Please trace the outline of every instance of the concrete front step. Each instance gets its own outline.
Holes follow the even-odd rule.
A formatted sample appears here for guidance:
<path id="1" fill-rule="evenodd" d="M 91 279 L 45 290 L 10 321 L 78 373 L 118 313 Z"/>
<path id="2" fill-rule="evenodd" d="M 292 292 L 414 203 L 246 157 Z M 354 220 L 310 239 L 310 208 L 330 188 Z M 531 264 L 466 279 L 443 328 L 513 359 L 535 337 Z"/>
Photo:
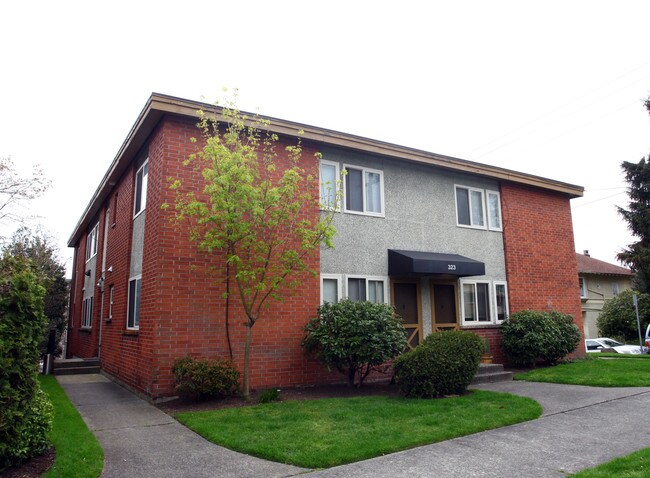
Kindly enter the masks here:
<path id="1" fill-rule="evenodd" d="M 85 359 L 73 358 L 75 359 L 56 359 L 53 363 L 52 373 L 55 375 L 89 374 L 95 373 L 99 373 L 100 369 L 99 359 L 95 358 Z"/>
<path id="2" fill-rule="evenodd" d="M 480 364 L 479 370 L 471 383 L 474 384 L 508 381 L 512 380 L 513 376 L 512 372 L 505 371 L 502 364 Z"/>

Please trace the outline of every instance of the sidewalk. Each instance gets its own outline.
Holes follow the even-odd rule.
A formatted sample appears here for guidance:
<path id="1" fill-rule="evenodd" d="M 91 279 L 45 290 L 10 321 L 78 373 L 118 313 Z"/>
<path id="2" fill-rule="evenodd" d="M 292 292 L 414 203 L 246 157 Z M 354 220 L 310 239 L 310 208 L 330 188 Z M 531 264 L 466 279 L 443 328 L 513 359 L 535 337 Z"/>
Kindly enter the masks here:
<path id="1" fill-rule="evenodd" d="M 475 388 L 513 393 L 534 398 L 545 408 L 540 419 L 325 470 L 314 471 L 266 461 L 228 450 L 210 443 L 181 425 L 164 413 L 101 375 L 57 376 L 59 381 L 104 449 L 105 457 L 104 477 L 287 477 L 299 475 L 311 478 L 349 477 L 404 478 L 431 477 L 562 477 L 627 454 L 650 445 L 650 388 L 599 388 L 514 381 L 480 385 Z"/>

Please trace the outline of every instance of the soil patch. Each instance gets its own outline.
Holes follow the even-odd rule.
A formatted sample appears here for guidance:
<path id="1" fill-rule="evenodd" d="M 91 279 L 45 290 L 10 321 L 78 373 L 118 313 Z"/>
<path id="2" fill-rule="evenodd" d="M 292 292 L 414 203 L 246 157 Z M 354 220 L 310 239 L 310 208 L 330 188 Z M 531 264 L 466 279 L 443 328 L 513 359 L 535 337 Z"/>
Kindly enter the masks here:
<path id="1" fill-rule="evenodd" d="M 51 447 L 41 455 L 34 457 L 23 463 L 10 468 L 1 473 L 0 474 L 1 478 L 39 478 L 47 472 L 54 463 L 56 452 L 54 447 Z"/>
<path id="2" fill-rule="evenodd" d="M 384 382 L 374 382 L 365 384 L 360 388 L 343 385 L 324 385 L 309 387 L 280 388 L 279 401 L 296 400 L 309 400 L 327 398 L 363 396 L 373 395 L 396 396 L 400 394 L 397 386 L 386 381 Z M 256 405 L 259 403 L 259 395 L 263 390 L 251 391 L 251 399 L 247 401 L 239 397 L 212 400 L 194 401 L 180 398 L 157 404 L 158 408 L 171 415 L 177 413 Z"/>

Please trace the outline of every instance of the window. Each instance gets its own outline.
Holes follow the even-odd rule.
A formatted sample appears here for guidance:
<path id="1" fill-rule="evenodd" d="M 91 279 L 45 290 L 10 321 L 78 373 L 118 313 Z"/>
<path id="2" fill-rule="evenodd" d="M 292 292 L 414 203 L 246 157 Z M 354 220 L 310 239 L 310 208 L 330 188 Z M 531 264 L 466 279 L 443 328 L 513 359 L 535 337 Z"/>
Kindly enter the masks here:
<path id="1" fill-rule="evenodd" d="M 92 296 L 83 300 L 82 307 L 82 315 L 81 328 L 91 328 L 92 326 L 93 303 L 94 301 Z"/>
<path id="2" fill-rule="evenodd" d="M 99 222 L 91 230 L 87 236 L 86 251 L 86 261 L 90 260 L 93 257 L 97 254 L 98 244 L 98 230 Z"/>
<path id="3" fill-rule="evenodd" d="M 139 329 L 140 315 L 141 287 L 141 277 L 137 277 L 129 280 L 128 302 L 127 329 L 131 329 L 135 330 Z"/>
<path id="4" fill-rule="evenodd" d="M 386 295 L 386 281 L 384 278 L 368 277 L 347 277 L 347 296 L 350 300 L 357 301 L 367 301 L 375 303 L 385 303 L 387 298 Z"/>
<path id="5" fill-rule="evenodd" d="M 579 280 L 579 284 L 580 296 L 583 300 L 588 298 L 587 293 L 586 282 L 584 278 L 580 277 Z"/>
<path id="6" fill-rule="evenodd" d="M 341 283 L 340 276 L 334 275 L 325 274 L 321 274 L 321 303 L 329 302 L 332 303 L 337 303 L 342 296 L 341 289 Z"/>
<path id="7" fill-rule="evenodd" d="M 500 204 L 500 193 L 493 191 L 486 191 L 487 201 L 488 229 L 496 231 L 501 231 L 502 229 L 501 213 Z"/>
<path id="8" fill-rule="evenodd" d="M 465 325 L 477 325 L 483 323 L 499 323 L 508 317 L 507 284 L 503 281 L 496 281 L 492 284 L 488 281 L 469 281 L 461 280 L 461 305 L 463 321 Z"/>
<path id="9" fill-rule="evenodd" d="M 456 201 L 457 219 L 457 225 L 479 228 L 485 228 L 484 190 L 465 187 L 457 186 L 455 188 Z"/>
<path id="10" fill-rule="evenodd" d="M 148 173 L 148 161 L 145 162 L 136 173 L 135 195 L 134 208 L 134 217 L 144 210 L 146 206 L 147 189 Z"/>
<path id="11" fill-rule="evenodd" d="M 345 208 L 346 212 L 353 212 L 378 216 L 383 216 L 384 212 L 383 201 L 383 173 L 377 170 L 363 169 L 345 166 L 347 174 L 345 176 Z"/>
<path id="12" fill-rule="evenodd" d="M 457 218 L 457 225 L 467 227 L 486 229 L 496 231 L 503 231 L 500 203 L 500 194 L 495 191 L 485 190 L 456 185 L 455 188 L 455 195 Z"/>
<path id="13" fill-rule="evenodd" d="M 618 296 L 620 292 L 619 284 L 618 282 L 614 282 L 613 284 L 612 282 L 612 292 L 613 296 Z"/>
<path id="14" fill-rule="evenodd" d="M 320 203 L 322 209 L 331 209 L 336 208 L 337 194 L 339 187 L 339 167 L 338 163 L 322 160 L 320 161 Z"/>
<path id="15" fill-rule="evenodd" d="M 112 284 L 109 288 L 109 303 L 108 320 L 111 321 L 113 317 L 114 294 L 114 287 Z"/>
<path id="16" fill-rule="evenodd" d="M 505 282 L 494 282 L 495 303 L 496 309 L 495 317 L 498 323 L 508 318 L 508 309 L 507 290 L 507 286 Z"/>

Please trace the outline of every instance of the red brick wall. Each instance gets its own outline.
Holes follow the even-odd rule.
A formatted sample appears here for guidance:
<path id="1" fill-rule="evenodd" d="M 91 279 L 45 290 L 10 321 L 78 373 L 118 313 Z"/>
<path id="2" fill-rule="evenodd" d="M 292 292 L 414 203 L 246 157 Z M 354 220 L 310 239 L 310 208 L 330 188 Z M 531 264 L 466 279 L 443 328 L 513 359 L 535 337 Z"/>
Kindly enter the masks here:
<path id="1" fill-rule="evenodd" d="M 576 261 L 572 221 L 569 198 L 565 195 L 510 183 L 502 183 L 501 188 L 501 195 L 504 229 L 503 233 L 509 298 L 510 313 L 528 309 L 544 311 L 554 310 L 572 315 L 577 326 L 583 332 L 583 323 L 579 293 L 577 265 Z M 584 344 L 582 340 L 577 353 L 584 353 Z"/>

